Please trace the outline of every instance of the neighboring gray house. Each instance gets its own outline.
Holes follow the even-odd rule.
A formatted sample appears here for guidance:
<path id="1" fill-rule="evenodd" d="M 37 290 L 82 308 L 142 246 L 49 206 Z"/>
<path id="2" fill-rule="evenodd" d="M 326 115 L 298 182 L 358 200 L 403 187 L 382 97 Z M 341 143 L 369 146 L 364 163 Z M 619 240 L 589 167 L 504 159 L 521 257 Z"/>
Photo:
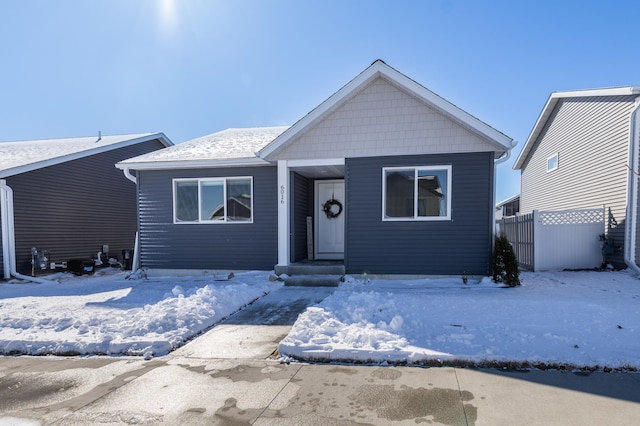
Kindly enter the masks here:
<path id="1" fill-rule="evenodd" d="M 640 97 L 640 86 L 622 87 L 552 93 L 543 109 L 514 166 L 515 170 L 521 170 L 520 209 L 522 213 L 529 213 L 534 210 L 561 210 L 605 207 L 607 247 L 607 260 L 618 267 L 624 267 L 625 263 L 637 270 L 636 261 L 638 257 L 636 236 L 638 197 L 638 153 L 639 133 L 637 120 Z"/>
<path id="2" fill-rule="evenodd" d="M 230 129 L 118 163 L 117 167 L 138 172 L 140 266 L 149 270 L 196 271 L 259 269 L 288 273 L 295 263 L 311 260 L 331 260 L 343 263 L 348 274 L 486 275 L 490 273 L 493 236 L 495 164 L 513 148 L 511 139 L 378 60 L 291 127 Z"/>
<path id="3" fill-rule="evenodd" d="M 135 186 L 114 165 L 121 160 L 167 147 L 173 144 L 161 133 L 8 142 L 0 142 L 0 240 L 0 278 L 8 279 L 12 273 L 32 275 L 32 259 L 36 260 L 35 271 L 50 270 L 51 262 L 61 263 L 75 258 L 88 259 L 102 250 L 103 245 L 108 246 L 110 255 L 119 259 L 123 249 L 133 249 L 137 223 Z M 38 252 L 32 257 L 32 247 Z M 49 254 L 44 258 L 45 250 Z"/>

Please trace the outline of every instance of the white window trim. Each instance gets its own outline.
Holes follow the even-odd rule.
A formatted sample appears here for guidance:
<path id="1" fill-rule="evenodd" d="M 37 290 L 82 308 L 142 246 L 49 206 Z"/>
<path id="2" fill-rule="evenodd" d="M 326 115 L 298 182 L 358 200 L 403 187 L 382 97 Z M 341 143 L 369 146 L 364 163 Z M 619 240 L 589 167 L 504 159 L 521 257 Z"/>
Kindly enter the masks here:
<path id="1" fill-rule="evenodd" d="M 557 152 L 547 158 L 546 167 L 546 172 L 548 173 L 557 170 L 559 167 L 559 153 Z M 556 158 L 555 165 L 554 167 L 550 168 L 549 167 L 549 160 L 550 160 L 555 157 Z"/>
<path id="2" fill-rule="evenodd" d="M 219 224 L 249 224 L 254 222 L 254 199 L 253 176 L 229 176 L 227 177 L 193 178 L 176 178 L 172 179 L 173 224 L 184 225 Z M 249 179 L 251 188 L 251 219 L 246 221 L 233 221 L 227 219 L 227 180 L 234 180 L 237 179 Z M 200 218 L 202 197 L 201 196 L 201 182 L 222 182 L 223 186 L 224 214 L 224 220 L 204 220 Z M 198 194 L 198 221 L 178 221 L 176 218 L 176 182 L 197 182 Z"/>
<path id="3" fill-rule="evenodd" d="M 452 193 L 452 165 L 434 165 L 432 166 L 411 166 L 383 167 L 382 172 L 382 221 L 394 222 L 403 221 L 450 221 L 452 213 L 451 207 Z M 417 203 L 414 203 L 414 217 L 398 218 L 385 216 L 386 198 L 386 172 L 396 170 L 411 170 L 412 168 L 416 177 L 415 183 L 417 180 L 417 175 L 418 171 L 433 170 L 447 170 L 447 186 L 446 209 L 447 214 L 444 216 L 417 216 Z M 418 186 L 414 184 L 414 200 L 418 199 Z"/>

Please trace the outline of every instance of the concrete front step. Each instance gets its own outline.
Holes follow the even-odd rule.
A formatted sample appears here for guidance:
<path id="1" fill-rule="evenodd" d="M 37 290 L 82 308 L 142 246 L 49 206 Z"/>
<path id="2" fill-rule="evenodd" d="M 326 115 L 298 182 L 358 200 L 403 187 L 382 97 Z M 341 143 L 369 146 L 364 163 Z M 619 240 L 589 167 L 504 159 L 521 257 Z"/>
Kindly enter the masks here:
<path id="1" fill-rule="evenodd" d="M 317 287 L 337 287 L 343 279 L 343 275 L 293 275 L 295 276 L 290 276 L 284 279 L 284 286 L 294 286 Z"/>
<path id="2" fill-rule="evenodd" d="M 345 269 L 344 264 L 294 264 L 281 267 L 277 266 L 275 271 L 277 275 L 285 274 L 290 276 L 305 275 L 336 275 L 343 276 L 345 273 Z"/>

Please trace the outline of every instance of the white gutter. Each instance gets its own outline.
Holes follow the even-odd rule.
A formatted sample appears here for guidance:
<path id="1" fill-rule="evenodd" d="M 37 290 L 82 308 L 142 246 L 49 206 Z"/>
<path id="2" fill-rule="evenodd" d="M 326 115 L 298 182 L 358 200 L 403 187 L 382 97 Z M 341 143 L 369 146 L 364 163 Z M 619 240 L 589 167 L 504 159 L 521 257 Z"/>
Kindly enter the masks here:
<path id="1" fill-rule="evenodd" d="M 638 146 L 640 139 L 637 135 L 640 129 L 639 123 L 637 119 L 640 108 L 640 98 L 636 98 L 636 106 L 630 115 L 629 138 L 629 158 L 630 162 L 628 176 L 627 201 L 626 224 L 624 247 L 624 260 L 628 267 L 633 270 L 636 274 L 640 275 L 640 268 L 636 263 L 635 259 L 636 243 L 636 236 L 638 205 L 638 181 L 640 178 L 638 164 L 638 158 L 639 154 L 638 150 Z"/>
<path id="2" fill-rule="evenodd" d="M 3 254 L 4 278 L 7 279 L 11 276 L 22 280 L 45 284 L 57 284 L 57 282 L 35 277 L 19 274 L 16 270 L 15 243 L 14 213 L 13 206 L 13 189 L 7 185 L 5 180 L 0 180 L 0 188 L 2 204 L 1 209 Z"/>
<path id="3" fill-rule="evenodd" d="M 137 184 L 137 180 L 136 176 L 132 175 L 129 168 L 129 167 L 124 166 L 121 170 L 123 171 L 124 175 L 127 179 L 131 181 L 135 184 Z"/>

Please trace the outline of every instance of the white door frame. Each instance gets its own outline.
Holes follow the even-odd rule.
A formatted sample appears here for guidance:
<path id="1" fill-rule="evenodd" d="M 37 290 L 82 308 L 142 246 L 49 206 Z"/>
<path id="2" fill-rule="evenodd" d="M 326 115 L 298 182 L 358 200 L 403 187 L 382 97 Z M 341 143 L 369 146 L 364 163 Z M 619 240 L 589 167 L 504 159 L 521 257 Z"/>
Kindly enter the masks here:
<path id="1" fill-rule="evenodd" d="M 323 214 L 322 209 L 322 203 L 326 200 L 320 200 L 319 197 L 320 193 L 319 186 L 323 184 L 341 184 L 344 192 L 345 179 L 331 179 L 329 180 L 316 180 L 314 183 L 314 236 L 314 259 L 323 260 L 344 260 L 344 243 L 342 251 L 338 252 L 320 252 L 319 245 L 320 245 L 319 224 Z M 346 208 L 346 200 L 342 200 L 343 207 L 341 222 L 343 225 L 341 231 L 343 243 L 344 241 L 345 234 L 344 223 L 344 216 Z"/>
<path id="2" fill-rule="evenodd" d="M 278 207 L 278 263 L 275 268 L 282 268 L 290 265 L 290 256 L 291 246 L 290 242 L 291 230 L 290 203 L 290 171 L 293 169 L 303 169 L 307 167 L 328 166 L 345 166 L 345 158 L 327 158 L 320 159 L 277 160 L 277 196 L 276 200 Z"/>

